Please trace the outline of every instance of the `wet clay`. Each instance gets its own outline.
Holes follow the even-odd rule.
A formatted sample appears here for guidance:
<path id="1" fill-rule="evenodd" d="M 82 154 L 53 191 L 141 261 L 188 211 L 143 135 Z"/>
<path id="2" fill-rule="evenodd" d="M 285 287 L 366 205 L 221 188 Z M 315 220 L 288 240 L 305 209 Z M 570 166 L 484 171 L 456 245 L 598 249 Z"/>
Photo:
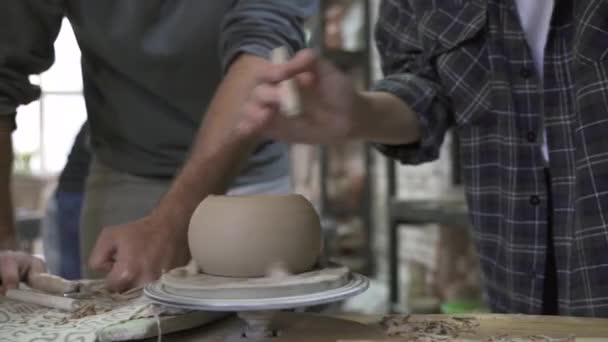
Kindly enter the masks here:
<path id="1" fill-rule="evenodd" d="M 321 253 L 321 230 L 319 217 L 309 201 L 300 195 L 254 195 L 250 196 L 209 196 L 199 204 L 191 219 L 188 234 L 188 242 L 192 257 L 198 265 L 201 272 L 205 274 L 228 277 L 264 277 L 274 265 L 280 264 L 288 273 L 296 274 L 312 270 Z"/>
<path id="2" fill-rule="evenodd" d="M 345 267 L 332 265 L 326 268 L 278 278 L 272 276 L 249 278 L 221 277 L 205 274 L 187 275 L 184 267 L 175 269 L 162 275 L 161 281 L 166 292 L 173 294 L 191 296 L 200 299 L 216 299 L 223 298 L 231 300 L 236 299 L 261 298 L 271 298 L 312 294 L 342 287 L 349 283 L 351 279 L 349 270 Z"/>

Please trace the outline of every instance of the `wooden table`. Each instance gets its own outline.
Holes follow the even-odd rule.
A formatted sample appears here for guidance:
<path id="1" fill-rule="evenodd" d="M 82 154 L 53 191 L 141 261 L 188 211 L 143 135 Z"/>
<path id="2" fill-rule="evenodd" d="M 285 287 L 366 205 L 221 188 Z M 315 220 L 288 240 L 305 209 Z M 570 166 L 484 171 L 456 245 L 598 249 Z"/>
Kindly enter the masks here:
<path id="1" fill-rule="evenodd" d="M 569 336 L 574 336 L 577 342 L 591 342 L 608 341 L 608 319 L 543 316 L 511 315 L 486 314 L 478 315 L 463 315 L 454 317 L 472 317 L 478 320 L 479 325 L 473 334 L 463 334 L 458 337 L 448 341 L 486 341 L 488 337 L 506 335 L 514 337 L 547 336 L 554 338 L 565 338 Z M 205 332 L 206 327 L 200 327 L 192 330 L 163 336 L 163 342 L 176 341 L 184 341 L 189 342 L 200 341 Z M 334 315 L 330 317 L 350 320 L 375 327 L 379 326 L 382 316 L 349 315 Z M 408 320 L 413 322 L 441 320 L 450 320 L 454 316 L 444 315 L 412 315 Z M 372 341 L 386 341 L 399 340 L 387 336 L 386 338 Z M 372 342 L 370 339 L 360 341 Z M 148 341 L 156 341 L 155 338 Z"/>
<path id="2" fill-rule="evenodd" d="M 455 315 L 455 317 L 473 317 L 479 320 L 480 324 L 474 335 L 464 335 L 463 339 L 482 340 L 488 337 L 507 334 L 523 336 L 546 335 L 553 337 L 567 337 L 574 334 L 576 341 L 608 341 L 608 319 L 600 318 L 588 318 L 553 316 L 510 315 L 492 314 L 478 314 L 476 315 Z M 377 316 L 355 316 L 347 315 L 342 318 L 354 320 L 361 323 L 370 324 L 377 324 L 381 318 Z M 443 320 L 450 317 L 450 315 L 414 315 L 409 318 L 413 321 L 428 320 Z"/>

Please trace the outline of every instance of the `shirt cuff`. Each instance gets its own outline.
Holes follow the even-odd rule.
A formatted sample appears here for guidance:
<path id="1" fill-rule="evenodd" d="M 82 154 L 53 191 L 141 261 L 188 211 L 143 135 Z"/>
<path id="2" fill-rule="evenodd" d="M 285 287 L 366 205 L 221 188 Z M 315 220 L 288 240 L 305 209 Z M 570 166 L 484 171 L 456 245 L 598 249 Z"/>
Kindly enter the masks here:
<path id="1" fill-rule="evenodd" d="M 438 86 L 413 74 L 399 74 L 389 76 L 374 85 L 372 90 L 390 93 L 400 98 L 408 105 L 418 118 L 420 131 L 420 140 L 415 143 L 400 145 L 374 144 L 377 149 L 388 157 L 396 159 L 405 164 L 419 164 L 436 160 L 439 156 L 440 148 L 449 125 L 447 107 L 439 97 Z"/>
<path id="2" fill-rule="evenodd" d="M 265 58 L 269 58 L 271 50 L 279 46 L 285 46 L 292 55 L 298 50 L 305 46 L 305 36 L 302 27 L 304 19 L 310 15 L 316 1 L 310 0 L 286 1 L 267 1 L 241 0 L 226 16 L 222 23 L 220 39 L 220 50 L 224 74 L 240 53 L 246 53 Z"/>
<path id="3" fill-rule="evenodd" d="M 275 41 L 267 40 L 263 42 L 253 42 L 242 45 L 232 47 L 225 52 L 222 63 L 223 72 L 226 73 L 232 64 L 240 54 L 249 54 L 266 59 L 270 59 L 270 55 L 272 50 L 277 47 L 285 44 L 280 41 Z M 284 46 L 287 48 L 290 56 L 295 54 L 295 49 L 288 45 Z"/>

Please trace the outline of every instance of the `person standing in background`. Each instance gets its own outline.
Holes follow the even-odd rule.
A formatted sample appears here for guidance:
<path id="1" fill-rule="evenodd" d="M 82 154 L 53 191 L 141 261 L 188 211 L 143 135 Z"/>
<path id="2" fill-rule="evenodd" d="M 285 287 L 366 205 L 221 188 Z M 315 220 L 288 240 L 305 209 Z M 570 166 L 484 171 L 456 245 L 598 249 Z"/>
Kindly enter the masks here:
<path id="1" fill-rule="evenodd" d="M 87 123 L 85 121 L 75 139 L 71 150 L 68 156 L 66 164 L 59 176 L 57 187 L 48 202 L 45 216 L 42 223 L 43 246 L 45 261 L 50 272 L 67 279 L 81 279 L 81 272 L 79 235 L 81 210 L 84 197 L 85 183 L 91 159 L 91 150 Z"/>
<path id="2" fill-rule="evenodd" d="M 292 142 L 309 143 L 332 143 L 355 139 L 373 142 L 386 155 L 407 164 L 419 164 L 437 159 L 447 129 L 454 128 L 458 135 L 467 201 L 472 221 L 472 235 L 479 254 L 484 287 L 493 312 L 608 317 L 608 100 L 608 2 L 597 0 L 441 0 L 388 0 L 381 3 L 376 31 L 377 46 L 385 76 L 368 92 L 357 92 L 344 74 L 309 50 L 300 52 L 287 63 L 269 68 L 243 108 L 237 129 L 242 136 L 258 135 Z M 280 95 L 277 83 L 294 77 L 300 84 L 302 114 L 295 118 L 284 118 L 277 111 Z"/>

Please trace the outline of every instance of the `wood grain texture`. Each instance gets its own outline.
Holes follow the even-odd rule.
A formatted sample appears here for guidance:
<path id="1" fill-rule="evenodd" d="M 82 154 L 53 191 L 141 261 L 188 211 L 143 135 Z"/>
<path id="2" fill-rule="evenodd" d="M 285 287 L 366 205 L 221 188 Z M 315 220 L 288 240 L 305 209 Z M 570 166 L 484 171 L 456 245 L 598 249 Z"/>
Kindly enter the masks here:
<path id="1" fill-rule="evenodd" d="M 515 315 L 492 314 L 474 314 L 470 315 L 411 315 L 410 320 L 415 322 L 424 321 L 445 320 L 451 317 L 471 317 L 479 320 L 479 325 L 476 329 L 475 334 L 464 334 L 451 341 L 483 341 L 493 336 L 507 335 L 514 336 L 547 336 L 555 338 L 565 338 L 574 334 L 576 341 L 608 341 L 608 319 L 600 318 L 567 317 L 557 316 Z M 363 324 L 377 325 L 383 316 L 345 315 L 339 315 L 340 318 L 354 320 Z"/>

